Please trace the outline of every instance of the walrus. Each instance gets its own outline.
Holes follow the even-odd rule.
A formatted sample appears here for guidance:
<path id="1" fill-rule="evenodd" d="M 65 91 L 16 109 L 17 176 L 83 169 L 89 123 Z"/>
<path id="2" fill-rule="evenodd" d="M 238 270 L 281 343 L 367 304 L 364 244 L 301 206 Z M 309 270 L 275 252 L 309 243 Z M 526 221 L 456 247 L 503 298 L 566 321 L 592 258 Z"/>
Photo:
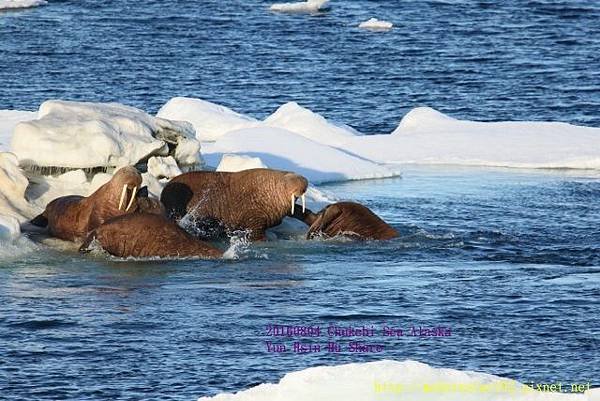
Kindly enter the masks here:
<path id="1" fill-rule="evenodd" d="M 105 222 L 115 217 L 134 212 L 138 206 L 136 195 L 142 182 L 142 177 L 135 167 L 125 167 L 118 170 L 110 180 L 91 195 L 87 197 L 72 195 L 58 198 L 49 203 L 43 213 L 31 220 L 31 224 L 40 227 L 47 227 L 50 235 L 64 240 L 73 241 L 86 237 L 88 233 Z M 149 200 L 145 207 L 157 209 L 157 203 Z"/>
<path id="2" fill-rule="evenodd" d="M 222 257 L 223 252 L 210 244 L 200 241 L 189 234 L 165 216 L 159 214 L 145 213 L 133 213 L 114 218 L 103 224 L 91 232 L 87 237 L 79 250 L 82 254 L 91 251 L 92 243 L 98 243 L 109 254 L 119 257 L 133 257 L 144 258 L 148 257 L 175 258 L 185 258 L 194 257 L 210 259 Z"/>
<path id="3" fill-rule="evenodd" d="M 204 239 L 213 239 L 231 235 L 238 231 L 247 232 L 250 241 L 264 240 L 266 229 L 279 225 L 284 217 L 294 213 L 296 199 L 301 198 L 304 206 L 304 196 L 309 182 L 303 176 L 290 172 L 259 168 L 235 172 L 210 172 L 206 171 L 185 173 L 172 179 L 162 191 L 161 200 L 169 216 L 176 220 L 188 215 L 194 223 L 200 237 Z"/>
<path id="4" fill-rule="evenodd" d="M 322 237 L 329 238 L 337 236 L 346 236 L 356 239 L 379 240 L 386 240 L 394 238 L 399 235 L 397 231 L 380 218 L 368 208 L 360 204 L 353 202 L 339 202 L 327 206 L 316 214 L 307 208 L 303 213 L 298 210 L 292 216 L 304 222 L 310 227 L 306 236 L 307 239 L 312 239 L 316 237 Z"/>

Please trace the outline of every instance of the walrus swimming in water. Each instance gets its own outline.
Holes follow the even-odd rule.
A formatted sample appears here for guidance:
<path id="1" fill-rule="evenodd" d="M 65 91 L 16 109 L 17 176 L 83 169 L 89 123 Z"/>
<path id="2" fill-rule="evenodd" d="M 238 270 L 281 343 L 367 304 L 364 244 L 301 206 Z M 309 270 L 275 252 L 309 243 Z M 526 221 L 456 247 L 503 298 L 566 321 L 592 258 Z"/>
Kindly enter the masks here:
<path id="1" fill-rule="evenodd" d="M 289 172 L 267 169 L 250 169 L 238 172 L 190 172 L 173 178 L 162 191 L 161 200 L 171 218 L 178 219 L 189 213 L 200 233 L 201 238 L 216 238 L 231 234 L 237 231 L 247 231 L 250 240 L 265 240 L 265 230 L 280 224 L 284 217 L 294 212 L 296 198 L 302 198 L 303 202 L 308 183 L 305 177 Z"/>
<path id="2" fill-rule="evenodd" d="M 109 182 L 105 184 L 88 197 L 76 196 L 66 196 L 58 198 L 49 203 L 44 212 L 32 220 L 32 224 L 41 227 L 47 227 L 50 235 L 64 240 L 73 241 L 84 237 L 92 230 L 114 217 L 133 212 L 137 208 L 136 195 L 142 182 L 141 174 L 133 167 L 124 167 L 117 171 Z M 149 200 L 148 207 L 156 208 L 156 203 Z"/>
<path id="3" fill-rule="evenodd" d="M 223 252 L 209 244 L 201 241 L 193 237 L 166 217 L 158 214 L 142 213 L 133 213 L 114 218 L 100 226 L 90 233 L 80 248 L 81 253 L 89 252 L 93 242 L 97 242 L 109 254 L 119 257 L 181 257 L 218 258 L 222 257 Z"/>
<path id="4" fill-rule="evenodd" d="M 307 209 L 303 213 L 297 210 L 293 217 L 303 221 L 310 227 L 306 236 L 307 240 L 320 236 L 328 238 L 340 235 L 361 239 L 387 240 L 399 236 L 398 232 L 366 207 L 360 204 L 352 202 L 340 202 L 327 206 L 317 214 Z"/>

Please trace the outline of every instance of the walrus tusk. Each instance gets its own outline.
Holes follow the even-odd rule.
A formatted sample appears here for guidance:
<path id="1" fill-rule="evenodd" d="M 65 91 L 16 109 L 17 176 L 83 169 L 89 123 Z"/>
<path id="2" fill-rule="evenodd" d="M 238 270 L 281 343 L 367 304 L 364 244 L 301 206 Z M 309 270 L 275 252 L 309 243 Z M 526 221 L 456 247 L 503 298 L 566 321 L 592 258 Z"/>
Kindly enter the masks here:
<path id="1" fill-rule="evenodd" d="M 295 210 L 295 197 L 293 193 L 291 196 L 291 215 L 293 215 Z"/>
<path id="2" fill-rule="evenodd" d="M 127 185 L 124 185 L 122 190 L 120 199 L 118 209 L 121 210 L 123 205 L 128 187 Z"/>
<path id="3" fill-rule="evenodd" d="M 137 186 L 134 186 L 133 189 L 132 193 L 131 198 L 127 207 L 125 211 L 128 212 L 131 207 L 132 206 L 135 199 L 136 198 Z"/>
<path id="4" fill-rule="evenodd" d="M 302 211 L 304 215 L 306 209 L 306 205 L 305 194 L 302 194 L 301 198 L 302 200 Z"/>

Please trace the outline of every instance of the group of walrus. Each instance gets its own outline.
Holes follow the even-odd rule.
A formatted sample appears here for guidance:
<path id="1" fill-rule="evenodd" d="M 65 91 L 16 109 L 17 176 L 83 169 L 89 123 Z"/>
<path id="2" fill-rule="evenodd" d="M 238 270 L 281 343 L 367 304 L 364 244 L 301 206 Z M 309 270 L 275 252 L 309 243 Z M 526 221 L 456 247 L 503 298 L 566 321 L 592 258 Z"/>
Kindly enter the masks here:
<path id="1" fill-rule="evenodd" d="M 30 222 L 34 225 L 47 228 L 49 235 L 66 241 L 83 242 L 79 250 L 84 253 L 98 246 L 108 253 L 117 257 L 204 258 L 220 258 L 224 252 L 208 242 L 243 232 L 253 241 L 266 240 L 266 230 L 280 224 L 286 215 L 300 220 L 310 226 L 306 238 L 346 236 L 361 239 L 389 239 L 399 236 L 397 232 L 365 206 L 351 202 L 341 202 L 329 205 L 316 214 L 306 208 L 304 196 L 308 186 L 307 179 L 295 173 L 268 169 L 253 169 L 236 172 L 219 172 L 205 171 L 185 173 L 172 179 L 165 187 L 159 200 L 150 198 L 138 170 L 133 167 L 125 167 L 118 170 L 109 181 L 88 197 L 76 196 L 64 196 L 50 202 L 44 212 Z M 191 222 L 193 235 L 176 224 L 184 217 Z M 298 199 L 302 199 L 302 206 L 296 205 Z"/>

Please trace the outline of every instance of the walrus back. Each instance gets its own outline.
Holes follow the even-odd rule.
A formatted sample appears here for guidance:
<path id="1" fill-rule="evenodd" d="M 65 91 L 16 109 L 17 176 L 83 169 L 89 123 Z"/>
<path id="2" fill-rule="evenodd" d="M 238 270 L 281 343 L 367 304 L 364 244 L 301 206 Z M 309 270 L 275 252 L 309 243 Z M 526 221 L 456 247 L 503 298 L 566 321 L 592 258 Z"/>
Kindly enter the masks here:
<path id="1" fill-rule="evenodd" d="M 56 199 L 48 204 L 44 213 L 47 220 L 47 226 L 51 235 L 64 240 L 73 241 L 78 238 L 84 237 L 87 233 L 87 216 L 82 216 L 88 212 L 81 206 L 85 198 L 81 196 L 74 196 L 67 196 Z"/>
<path id="2" fill-rule="evenodd" d="M 99 227 L 90 234 L 80 249 L 81 252 L 87 252 L 92 242 L 97 241 L 105 251 L 112 255 L 120 257 L 190 257 L 217 258 L 222 256 L 222 252 L 209 244 L 197 240 L 164 216 L 153 214 L 138 213 L 126 215 L 113 219 Z"/>
<path id="3" fill-rule="evenodd" d="M 198 202 L 198 198 L 204 193 L 214 190 L 222 192 L 227 186 L 225 183 L 228 173 L 206 172 L 202 171 L 200 172 L 191 172 L 180 175 L 174 178 L 166 185 L 161 194 L 160 202 L 164 205 L 168 217 L 177 220 L 181 218 L 191 210 Z"/>

